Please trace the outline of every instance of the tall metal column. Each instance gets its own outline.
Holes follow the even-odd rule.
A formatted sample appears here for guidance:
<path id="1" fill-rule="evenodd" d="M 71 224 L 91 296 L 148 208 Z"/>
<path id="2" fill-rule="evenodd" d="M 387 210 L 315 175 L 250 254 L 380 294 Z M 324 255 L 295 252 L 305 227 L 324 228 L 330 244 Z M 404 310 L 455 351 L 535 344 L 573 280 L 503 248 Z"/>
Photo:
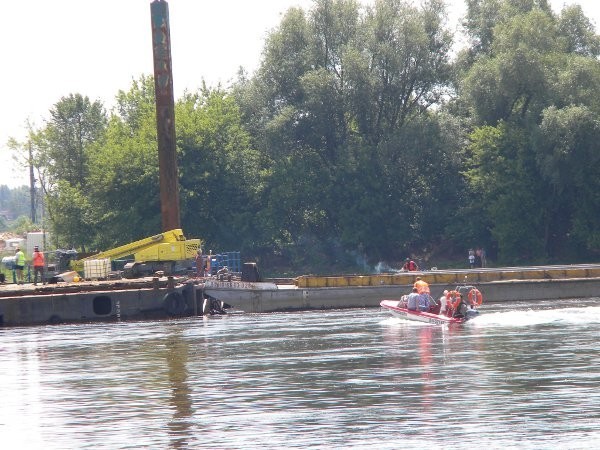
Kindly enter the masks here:
<path id="1" fill-rule="evenodd" d="M 157 136 L 158 141 L 161 209 L 163 231 L 181 228 L 180 223 L 180 213 L 175 131 L 174 99 L 172 73 L 169 18 L 168 3 L 163 0 L 156 0 L 151 3 L 151 14 L 156 104 Z"/>
<path id="2" fill-rule="evenodd" d="M 29 162 L 30 182 L 30 196 L 31 216 L 31 220 L 34 225 L 36 222 L 35 193 L 36 193 L 35 182 L 33 162 L 32 145 L 30 140 L 28 144 L 29 157 L 28 162 Z"/>

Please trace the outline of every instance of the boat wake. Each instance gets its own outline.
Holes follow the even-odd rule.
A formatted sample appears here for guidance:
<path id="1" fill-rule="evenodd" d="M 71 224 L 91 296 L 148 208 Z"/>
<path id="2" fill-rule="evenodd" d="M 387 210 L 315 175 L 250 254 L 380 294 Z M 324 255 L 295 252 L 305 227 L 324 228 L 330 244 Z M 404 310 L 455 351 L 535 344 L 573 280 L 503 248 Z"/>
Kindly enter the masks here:
<path id="1" fill-rule="evenodd" d="M 490 313 L 486 313 L 466 323 L 467 326 L 484 327 L 491 327 L 496 326 L 500 327 L 511 326 L 519 327 L 526 326 L 548 324 L 573 325 L 583 325 L 600 323 L 600 307 L 590 306 L 584 307 L 537 310 L 530 309 L 524 310 L 514 310 L 502 312 Z"/>
<path id="2" fill-rule="evenodd" d="M 600 323 L 600 307 L 596 306 L 586 306 L 584 307 L 576 307 L 538 310 L 531 309 L 521 310 L 514 310 L 488 313 L 484 312 L 480 315 L 459 326 L 482 327 L 521 327 L 548 324 L 573 325 L 583 325 L 596 324 Z M 383 326 L 406 327 L 421 327 L 440 326 L 421 322 L 409 320 L 397 317 L 389 317 L 378 322 Z"/>
<path id="3" fill-rule="evenodd" d="M 415 321 L 402 318 L 398 317 L 389 317 L 380 321 L 379 324 L 385 326 L 400 326 L 417 327 L 438 326 L 440 325 L 435 325 L 423 322 Z"/>

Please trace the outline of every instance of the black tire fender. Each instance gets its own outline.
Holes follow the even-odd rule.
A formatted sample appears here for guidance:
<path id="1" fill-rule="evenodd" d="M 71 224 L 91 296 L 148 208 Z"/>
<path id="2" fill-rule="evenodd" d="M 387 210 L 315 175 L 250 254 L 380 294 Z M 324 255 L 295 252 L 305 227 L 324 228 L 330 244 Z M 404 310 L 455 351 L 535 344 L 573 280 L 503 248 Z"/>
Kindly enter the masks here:
<path id="1" fill-rule="evenodd" d="M 171 315 L 180 315 L 184 314 L 187 309 L 187 304 L 186 300 L 180 292 L 174 291 L 166 294 L 163 300 L 163 307 L 166 312 Z"/>

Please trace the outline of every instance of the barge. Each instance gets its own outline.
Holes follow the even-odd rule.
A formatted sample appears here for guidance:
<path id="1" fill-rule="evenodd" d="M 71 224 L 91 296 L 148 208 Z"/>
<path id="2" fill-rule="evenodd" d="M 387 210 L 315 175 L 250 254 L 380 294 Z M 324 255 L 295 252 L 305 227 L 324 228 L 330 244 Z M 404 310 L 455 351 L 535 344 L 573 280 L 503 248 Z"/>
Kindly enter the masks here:
<path id="1" fill-rule="evenodd" d="M 234 277 L 225 279 L 217 277 L 201 278 L 185 276 L 167 276 L 132 279 L 85 281 L 40 285 L 0 284 L 0 326 L 16 326 L 127 320 L 149 320 L 206 315 L 228 311 L 259 313 L 306 310 L 379 307 L 381 300 L 388 298 L 399 298 L 410 291 L 417 275 L 428 282 L 433 296 L 439 296 L 447 287 L 463 284 L 475 284 L 485 293 L 486 303 L 600 297 L 600 264 L 585 265 L 522 267 L 464 270 L 438 270 L 367 275 L 349 275 L 329 277 L 307 275 L 285 280 L 249 281 Z"/>
<path id="2" fill-rule="evenodd" d="M 197 290 L 194 282 L 186 278 L 166 277 L 148 277 L 139 279 L 71 282 L 40 285 L 26 284 L 22 285 L 10 284 L 0 285 L 0 326 L 13 326 L 129 320 L 144 320 L 194 315 L 203 309 L 202 302 L 198 303 L 196 297 Z"/>
<path id="3" fill-rule="evenodd" d="M 552 299 L 591 298 L 600 296 L 600 264 L 586 264 L 584 265 L 516 267 L 457 270 L 437 270 L 393 273 L 389 274 L 334 276 L 328 277 L 305 275 L 286 282 L 252 281 L 229 281 L 207 280 L 203 288 L 204 294 L 241 311 L 255 313 L 294 310 L 377 307 L 384 298 L 398 298 L 410 292 L 416 277 L 420 277 L 428 283 L 435 299 L 447 288 L 464 284 L 476 284 L 485 294 L 486 302 L 507 302 Z"/>

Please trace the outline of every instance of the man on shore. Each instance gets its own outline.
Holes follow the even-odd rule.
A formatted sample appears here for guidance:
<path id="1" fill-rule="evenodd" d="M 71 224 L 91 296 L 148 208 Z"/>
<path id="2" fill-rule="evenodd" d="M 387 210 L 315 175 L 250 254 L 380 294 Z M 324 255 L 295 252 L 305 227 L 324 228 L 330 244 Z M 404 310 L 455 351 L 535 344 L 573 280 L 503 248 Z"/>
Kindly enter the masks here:
<path id="1" fill-rule="evenodd" d="M 203 255 L 202 254 L 202 248 L 198 249 L 197 254 L 195 258 L 196 270 L 196 276 L 199 277 L 203 277 L 205 274 L 204 260 L 205 260 Z"/>
<path id="2" fill-rule="evenodd" d="M 402 268 L 403 271 L 417 271 L 418 269 L 418 267 L 416 263 L 412 260 L 410 258 L 406 258 L 405 263 Z"/>
<path id="3" fill-rule="evenodd" d="M 24 252 L 19 247 L 16 248 L 15 259 L 15 267 L 17 278 L 17 284 L 22 284 L 24 283 L 23 276 L 23 272 L 25 264 L 25 256 Z"/>
<path id="4" fill-rule="evenodd" d="M 44 277 L 44 272 L 45 260 L 43 252 L 40 252 L 38 246 L 34 246 L 34 251 L 32 256 L 34 271 L 34 285 L 37 285 L 37 280 L 38 272 L 40 275 L 40 280 L 44 286 L 45 282 Z"/>

